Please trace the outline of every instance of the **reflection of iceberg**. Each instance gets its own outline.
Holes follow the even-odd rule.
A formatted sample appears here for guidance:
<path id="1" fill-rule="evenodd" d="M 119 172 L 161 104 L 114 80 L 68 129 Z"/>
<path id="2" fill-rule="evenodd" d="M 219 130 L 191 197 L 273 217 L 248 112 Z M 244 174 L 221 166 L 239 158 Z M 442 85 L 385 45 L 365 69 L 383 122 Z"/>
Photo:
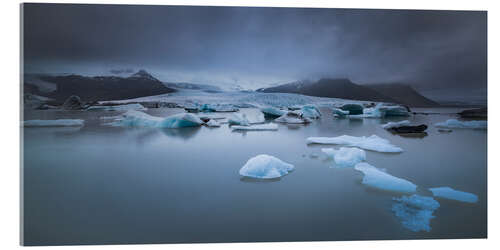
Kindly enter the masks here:
<path id="1" fill-rule="evenodd" d="M 403 120 L 405 121 L 395 122 L 388 122 L 387 124 L 383 124 L 382 127 L 383 128 L 387 130 L 393 128 L 395 128 L 403 126 L 409 126 L 410 124 L 411 123 L 407 120 Z"/>
<path id="2" fill-rule="evenodd" d="M 370 165 L 367 163 L 364 162 L 356 164 L 355 169 L 362 172 L 364 175 L 362 182 L 362 184 L 366 185 L 370 187 L 387 191 L 399 192 L 404 193 L 411 193 L 416 191 L 417 186 L 411 182 L 404 179 L 393 176 Z"/>
<path id="3" fill-rule="evenodd" d="M 204 123 L 196 116 L 190 113 L 182 113 L 169 116 L 165 118 L 157 117 L 138 111 L 130 110 L 123 114 L 122 118 L 118 119 L 110 125 L 117 126 L 142 127 L 174 128 L 193 127 L 199 126 Z"/>
<path id="4" fill-rule="evenodd" d="M 452 189 L 453 188 L 447 187 L 439 187 L 437 188 L 429 188 L 429 189 L 433 194 L 436 197 L 444 198 L 458 201 L 471 203 L 475 203 L 479 200 L 478 199 L 477 195 L 470 193 Z"/>
<path id="5" fill-rule="evenodd" d="M 440 207 L 439 203 L 431 197 L 427 197 L 414 194 L 410 196 L 403 196 L 400 198 L 392 198 L 396 203 L 392 205 L 392 210 L 398 218 L 400 218 L 403 226 L 408 229 L 415 232 L 422 231 L 427 231 L 427 232 L 431 230 L 430 224 L 430 220 L 436 216 L 433 216 L 433 212 Z"/>
<path id="6" fill-rule="evenodd" d="M 239 171 L 240 175 L 254 178 L 269 179 L 274 178 L 278 178 L 282 176 L 287 174 L 294 169 L 293 165 L 285 162 L 273 156 L 262 154 L 249 159 L 245 165 Z"/>
<path id="7" fill-rule="evenodd" d="M 435 126 L 441 128 L 460 128 L 479 129 L 487 129 L 487 121 L 477 121 L 479 120 L 471 121 L 459 121 L 455 119 L 450 119 L 448 120 L 440 123 L 436 123 Z"/>
<path id="8" fill-rule="evenodd" d="M 164 134 L 169 137 L 173 137 L 180 138 L 185 140 L 189 139 L 193 137 L 200 131 L 200 127 L 186 127 L 184 128 L 162 128 L 160 129 L 163 133 Z"/>
<path id="9" fill-rule="evenodd" d="M 84 120 L 80 119 L 57 119 L 55 120 L 31 120 L 23 121 L 22 124 L 25 127 L 57 127 L 76 126 L 83 126 L 84 124 Z"/>
<path id="10" fill-rule="evenodd" d="M 237 125 L 231 126 L 231 128 L 234 132 L 234 130 L 254 131 L 276 130 L 278 130 L 278 125 L 273 123 L 270 123 L 266 124 L 262 124 L 246 126 L 241 126 Z"/>
<path id="11" fill-rule="evenodd" d="M 307 138 L 307 143 L 312 144 L 326 144 L 343 145 L 353 147 L 357 147 L 368 150 L 381 152 L 394 153 L 402 152 L 403 150 L 400 148 L 391 144 L 388 140 L 379 137 L 375 135 L 368 137 L 359 137 L 344 135 L 336 137 L 311 137 Z"/>
<path id="12" fill-rule="evenodd" d="M 337 165 L 341 167 L 352 167 L 358 163 L 359 163 L 366 160 L 366 154 L 364 150 L 357 148 L 350 148 L 342 147 L 338 150 L 336 150 L 332 148 L 325 148 L 321 149 L 322 151 L 330 157 L 333 158 L 336 164 Z"/>
<path id="13" fill-rule="evenodd" d="M 148 109 L 144 107 L 144 106 L 138 103 L 133 103 L 135 104 L 113 105 L 115 106 L 91 106 L 86 109 L 86 110 L 91 111 L 118 111 L 135 110 L 144 111 Z"/>

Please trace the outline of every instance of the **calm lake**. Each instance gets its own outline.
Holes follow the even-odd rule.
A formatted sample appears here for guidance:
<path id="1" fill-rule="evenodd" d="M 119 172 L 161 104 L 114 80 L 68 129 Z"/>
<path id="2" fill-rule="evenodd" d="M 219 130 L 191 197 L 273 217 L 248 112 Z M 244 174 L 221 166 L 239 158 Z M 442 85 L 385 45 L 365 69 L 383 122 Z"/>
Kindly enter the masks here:
<path id="1" fill-rule="evenodd" d="M 24 120 L 70 118 L 85 119 L 85 126 L 80 128 L 65 127 L 55 128 L 24 128 L 23 140 L 24 188 L 24 244 L 30 245 L 214 242 L 349 240 L 448 238 L 482 238 L 487 236 L 487 134 L 486 130 L 455 129 L 450 133 L 441 133 L 432 124 L 454 118 L 457 109 L 420 109 L 414 110 L 442 113 L 430 115 L 416 115 L 406 118 L 384 119 L 335 119 L 327 109 L 322 109 L 323 117 L 308 125 L 289 126 L 280 124 L 278 131 L 266 131 L 232 132 L 226 123 L 219 128 L 206 127 L 174 129 L 126 128 L 105 126 L 106 120 L 99 117 L 116 115 L 120 112 L 60 111 L 25 111 Z M 441 205 L 434 213 L 430 232 L 413 232 L 405 228 L 391 210 L 394 197 L 401 197 L 401 194 L 371 190 L 361 183 L 363 174 L 351 168 L 338 168 L 320 149 L 336 145 L 306 145 L 306 138 L 313 136 L 339 136 L 343 134 L 357 136 L 377 135 L 404 149 L 403 153 L 391 154 L 366 151 L 368 163 L 397 177 L 404 178 L 418 185 L 417 195 L 433 196 L 426 188 L 445 186 L 476 194 L 480 200 L 476 203 L 465 203 L 435 198 Z M 238 172 L 248 159 L 259 154 L 269 154 L 296 166 L 293 172 L 277 180 L 259 181 L 241 177 Z M 407 138 L 392 134 L 381 128 L 381 124 L 406 119 L 416 124 L 428 124 L 428 136 L 421 138 Z M 148 114 L 163 116 L 184 111 L 182 109 L 149 109 Z M 254 109 L 242 109 L 246 113 L 253 113 Z"/>

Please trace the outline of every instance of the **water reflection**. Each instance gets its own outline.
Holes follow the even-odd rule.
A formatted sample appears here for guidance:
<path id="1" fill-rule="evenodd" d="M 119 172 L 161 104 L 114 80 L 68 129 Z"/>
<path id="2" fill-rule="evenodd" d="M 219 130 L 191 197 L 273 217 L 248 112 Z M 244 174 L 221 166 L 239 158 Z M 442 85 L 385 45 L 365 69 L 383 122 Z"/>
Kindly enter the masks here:
<path id="1" fill-rule="evenodd" d="M 161 130 L 165 136 L 171 137 L 182 138 L 180 139 L 188 140 L 192 138 L 200 131 L 201 127 L 187 127 L 185 128 L 176 128 L 166 129 L 168 128 L 161 129 Z"/>
<path id="2" fill-rule="evenodd" d="M 254 178 L 244 176 L 240 178 L 241 183 L 242 182 L 249 183 L 267 183 L 276 182 L 280 181 L 282 177 L 274 178 L 270 179 L 266 179 Z"/>

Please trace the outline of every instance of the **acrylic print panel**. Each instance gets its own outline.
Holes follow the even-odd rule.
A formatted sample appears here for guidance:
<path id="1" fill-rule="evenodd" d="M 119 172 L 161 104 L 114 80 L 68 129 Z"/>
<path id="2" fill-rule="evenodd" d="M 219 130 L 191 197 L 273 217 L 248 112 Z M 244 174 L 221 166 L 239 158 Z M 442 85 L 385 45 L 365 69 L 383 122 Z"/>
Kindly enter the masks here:
<path id="1" fill-rule="evenodd" d="M 485 238 L 487 234 L 486 157 L 487 153 L 486 11 L 445 11 L 283 8 L 47 4 L 22 4 L 23 104 L 22 111 L 23 245 L 312 241 Z"/>

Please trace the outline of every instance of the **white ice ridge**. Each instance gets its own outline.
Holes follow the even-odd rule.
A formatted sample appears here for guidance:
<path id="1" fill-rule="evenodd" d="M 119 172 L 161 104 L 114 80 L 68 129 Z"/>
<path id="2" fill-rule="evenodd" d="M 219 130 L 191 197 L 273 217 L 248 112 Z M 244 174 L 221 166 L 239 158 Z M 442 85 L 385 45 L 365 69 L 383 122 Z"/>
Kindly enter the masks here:
<path id="1" fill-rule="evenodd" d="M 438 123 L 435 124 L 436 127 L 445 128 L 459 128 L 478 129 L 487 129 L 487 121 L 473 120 L 475 121 L 461 121 L 454 119 L 450 119 L 446 121 Z"/>
<path id="2" fill-rule="evenodd" d="M 355 169 L 362 172 L 364 175 L 362 182 L 362 184 L 366 185 L 370 187 L 387 191 L 399 192 L 404 193 L 412 193 L 416 191 L 417 186 L 411 182 L 407 180 L 393 176 L 385 172 L 380 170 L 373 166 L 364 162 L 362 162 L 355 165 Z"/>
<path id="3" fill-rule="evenodd" d="M 219 122 L 214 119 L 210 119 L 209 121 L 205 123 L 208 127 L 219 127 L 221 126 Z"/>
<path id="4" fill-rule="evenodd" d="M 404 121 L 396 122 L 389 122 L 385 124 L 382 125 L 382 128 L 387 129 L 385 130 L 389 129 L 396 128 L 404 126 L 409 126 L 410 124 L 411 123 L 407 120 L 402 120 Z"/>
<path id="5" fill-rule="evenodd" d="M 240 169 L 239 173 L 240 175 L 255 178 L 267 179 L 278 178 L 287 174 L 294 169 L 293 165 L 285 162 L 273 156 L 262 154 L 254 157 L 248 160 L 246 164 Z"/>
<path id="6" fill-rule="evenodd" d="M 250 121 L 247 119 L 246 114 L 239 113 L 236 113 L 232 114 L 228 121 L 230 125 L 237 125 L 244 126 L 248 126 L 250 125 Z"/>
<path id="7" fill-rule="evenodd" d="M 133 110 L 144 111 L 148 109 L 142 105 L 138 103 L 134 103 L 132 104 L 128 104 L 109 106 L 91 106 L 86 109 L 86 110 L 91 111 L 120 111 Z"/>
<path id="8" fill-rule="evenodd" d="M 376 135 L 373 135 L 369 137 L 361 136 L 363 137 L 358 137 L 346 135 L 335 137 L 311 137 L 307 138 L 307 144 L 324 144 L 343 145 L 353 147 L 358 147 L 367 150 L 390 153 L 397 153 L 404 151 L 400 148 L 391 144 L 388 140 L 381 138 Z"/>
<path id="9" fill-rule="evenodd" d="M 278 125 L 274 123 L 270 123 L 266 124 L 260 124 L 247 126 L 243 126 L 235 125 L 231 126 L 232 131 L 236 130 L 255 131 L 275 130 L 278 130 Z"/>
<path id="10" fill-rule="evenodd" d="M 199 126 L 204 123 L 198 117 L 192 114 L 188 113 L 182 113 L 169 116 L 164 118 L 152 116 L 143 112 L 132 110 L 130 110 L 123 114 L 121 118 L 112 123 L 113 126 L 145 127 L 172 128 L 192 127 Z"/>
<path id="11" fill-rule="evenodd" d="M 436 198 L 437 197 L 454 200 L 464 202 L 471 203 L 475 203 L 479 200 L 478 199 L 477 195 L 470 193 L 452 189 L 453 188 L 447 187 L 439 187 L 435 188 L 429 188 L 429 189 L 433 194 Z"/>
<path id="12" fill-rule="evenodd" d="M 342 167 L 352 167 L 361 162 L 366 160 L 366 154 L 364 150 L 357 148 L 352 148 L 342 147 L 338 150 L 336 150 L 332 148 L 324 148 L 320 150 L 329 156 L 329 157 L 333 158 L 337 166 Z"/>
<path id="13" fill-rule="evenodd" d="M 421 231 L 425 231 L 429 232 L 431 229 L 430 224 L 430 220 L 436 216 L 433 216 L 433 212 L 440 207 L 439 203 L 431 197 L 422 196 L 414 194 L 410 196 L 403 196 L 400 198 L 392 198 L 396 203 L 392 205 L 392 210 L 399 219 L 400 219 L 403 226 L 408 229 L 415 232 Z"/>
<path id="14" fill-rule="evenodd" d="M 23 127 L 55 127 L 74 126 L 83 126 L 84 124 L 84 120 L 80 119 L 58 119 L 54 120 L 27 120 L 22 122 Z"/>

